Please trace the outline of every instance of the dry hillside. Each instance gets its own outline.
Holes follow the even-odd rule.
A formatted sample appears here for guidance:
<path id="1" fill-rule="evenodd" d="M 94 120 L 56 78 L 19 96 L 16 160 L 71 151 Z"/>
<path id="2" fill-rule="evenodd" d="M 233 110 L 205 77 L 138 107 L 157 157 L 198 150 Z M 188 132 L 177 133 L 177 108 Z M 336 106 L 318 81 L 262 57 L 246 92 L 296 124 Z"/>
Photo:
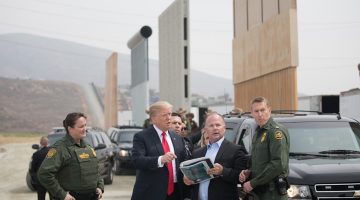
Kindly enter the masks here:
<path id="1" fill-rule="evenodd" d="M 62 121 L 65 117 L 67 113 L 77 111 L 83 112 L 87 113 L 87 104 L 81 86 L 71 83 L 55 81 L 24 80 L 3 78 L 0 77 L 0 132 L 49 132 L 53 126 L 62 126 Z"/>

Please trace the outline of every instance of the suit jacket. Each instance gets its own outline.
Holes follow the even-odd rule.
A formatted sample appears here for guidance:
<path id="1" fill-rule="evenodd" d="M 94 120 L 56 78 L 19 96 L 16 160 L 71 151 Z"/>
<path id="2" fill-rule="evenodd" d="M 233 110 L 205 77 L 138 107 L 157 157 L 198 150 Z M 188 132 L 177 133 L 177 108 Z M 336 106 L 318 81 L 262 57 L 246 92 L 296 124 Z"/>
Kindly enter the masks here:
<path id="1" fill-rule="evenodd" d="M 159 156 L 163 155 L 164 151 L 159 136 L 152 124 L 149 128 L 135 134 L 133 141 L 132 159 L 137 170 L 135 183 L 131 199 L 134 200 L 165 200 L 167 195 L 168 179 L 168 170 L 165 164 L 163 167 L 158 168 L 158 160 Z M 179 183 L 183 180 L 181 171 L 179 170 L 179 166 L 180 162 L 184 161 L 185 157 L 185 145 L 183 140 L 180 136 L 173 132 L 169 130 L 169 134 L 171 138 L 175 153 L 177 157 L 176 162 L 177 179 Z"/>
<path id="2" fill-rule="evenodd" d="M 215 163 L 220 163 L 223 167 L 223 174 L 217 177 L 210 180 L 208 191 L 208 200 L 239 200 L 237 189 L 238 180 L 240 171 L 247 168 L 247 158 L 245 154 L 244 148 L 238 145 L 232 143 L 224 139 L 215 158 Z M 204 157 L 206 154 L 207 148 L 206 146 L 193 151 L 193 158 Z M 198 200 L 199 184 L 195 184 L 197 185 L 193 185 L 192 192 L 192 200 Z"/>

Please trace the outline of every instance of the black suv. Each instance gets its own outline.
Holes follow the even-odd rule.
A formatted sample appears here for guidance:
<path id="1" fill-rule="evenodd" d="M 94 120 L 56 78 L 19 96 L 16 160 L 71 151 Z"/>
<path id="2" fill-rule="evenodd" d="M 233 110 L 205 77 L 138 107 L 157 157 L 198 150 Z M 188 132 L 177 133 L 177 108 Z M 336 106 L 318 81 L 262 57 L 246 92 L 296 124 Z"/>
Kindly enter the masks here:
<path id="1" fill-rule="evenodd" d="M 303 112 L 280 112 L 277 114 L 273 111 L 272 119 L 288 128 L 290 139 L 289 175 L 288 180 L 291 186 L 288 190 L 288 199 L 326 200 L 343 199 L 360 199 L 360 122 L 338 115 L 317 113 L 317 115 Z M 250 153 L 251 145 L 251 141 L 257 126 L 254 119 L 247 114 L 236 116 L 224 116 L 227 127 L 225 137 L 236 144 L 243 145 Z"/>
<path id="2" fill-rule="evenodd" d="M 111 128 L 107 131 L 110 136 L 111 141 L 116 145 L 115 151 L 114 166 L 113 168 L 116 175 L 122 174 L 126 172 L 134 171 L 135 168 L 131 159 L 131 153 L 133 145 L 133 138 L 136 133 L 141 131 L 144 130 L 140 127 L 135 126 L 131 127 L 132 126 L 125 126 L 127 127 Z"/>
<path id="3" fill-rule="evenodd" d="M 94 149 L 96 152 L 97 157 L 99 161 L 99 165 L 100 173 L 103 179 L 105 184 L 112 184 L 113 180 L 113 170 L 112 170 L 114 162 L 114 147 L 106 133 L 100 129 L 92 128 L 87 128 L 87 135 L 85 139 Z M 49 133 L 48 138 L 50 147 L 52 145 L 61 138 L 64 137 L 66 133 L 64 129 L 61 131 L 60 129 Z M 31 182 L 31 177 L 28 171 L 26 180 L 28 185 L 29 189 L 34 190 L 34 188 Z M 34 149 L 39 149 L 39 144 L 35 144 L 31 146 Z M 31 162 L 30 165 L 31 167 Z"/>

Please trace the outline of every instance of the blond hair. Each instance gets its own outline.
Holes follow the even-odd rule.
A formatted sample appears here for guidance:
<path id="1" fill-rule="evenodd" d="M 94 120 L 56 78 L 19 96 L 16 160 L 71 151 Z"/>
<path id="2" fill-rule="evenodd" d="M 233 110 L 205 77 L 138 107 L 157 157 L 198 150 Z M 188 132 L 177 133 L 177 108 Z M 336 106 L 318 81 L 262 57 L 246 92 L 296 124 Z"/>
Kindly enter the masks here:
<path id="1" fill-rule="evenodd" d="M 155 115 L 159 112 L 161 111 L 159 110 L 170 108 L 172 109 L 173 106 L 168 102 L 166 101 L 160 101 L 156 102 L 149 107 L 149 114 L 150 118 Z"/>

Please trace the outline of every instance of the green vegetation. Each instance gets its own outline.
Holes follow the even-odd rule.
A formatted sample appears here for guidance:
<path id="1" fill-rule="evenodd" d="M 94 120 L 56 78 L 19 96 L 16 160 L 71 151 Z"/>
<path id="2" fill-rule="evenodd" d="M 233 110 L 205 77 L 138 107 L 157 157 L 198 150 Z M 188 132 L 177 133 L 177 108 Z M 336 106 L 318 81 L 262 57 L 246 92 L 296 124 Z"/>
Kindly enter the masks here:
<path id="1" fill-rule="evenodd" d="M 40 133 L 38 132 L 39 133 L 32 132 L 34 133 L 22 132 L 0 132 L 0 136 L 5 137 L 39 137 L 47 135 L 46 133 Z"/>

